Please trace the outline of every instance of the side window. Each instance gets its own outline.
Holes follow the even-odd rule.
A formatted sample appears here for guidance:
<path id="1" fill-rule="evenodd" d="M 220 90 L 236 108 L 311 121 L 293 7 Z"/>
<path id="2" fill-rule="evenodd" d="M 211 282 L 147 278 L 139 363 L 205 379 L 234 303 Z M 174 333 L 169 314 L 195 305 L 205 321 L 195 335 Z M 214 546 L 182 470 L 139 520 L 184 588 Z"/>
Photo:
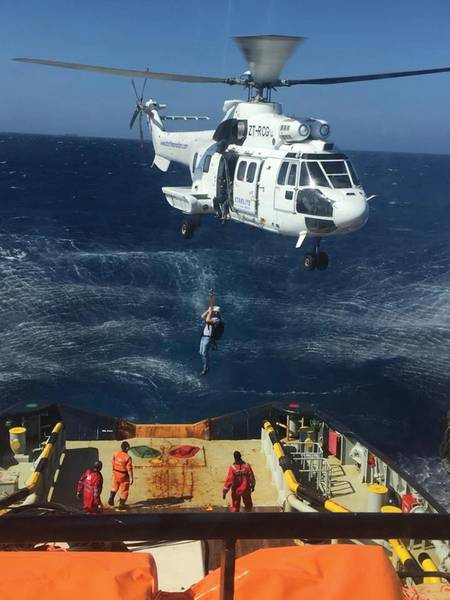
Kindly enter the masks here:
<path id="1" fill-rule="evenodd" d="M 256 170 L 256 166 L 257 166 L 255 162 L 251 162 L 249 165 L 247 172 L 246 181 L 250 183 L 251 183 L 254 181 Z"/>
<path id="2" fill-rule="evenodd" d="M 278 176 L 277 183 L 279 185 L 283 185 L 285 184 L 286 174 L 289 166 L 289 162 L 283 162 L 280 169 Z"/>
<path id="3" fill-rule="evenodd" d="M 310 184 L 308 172 L 306 166 L 307 165 L 303 162 L 301 165 L 300 174 L 300 180 L 299 185 L 302 186 L 309 186 Z"/>
<path id="4" fill-rule="evenodd" d="M 198 156 L 198 153 L 195 153 L 194 156 L 193 161 L 192 172 L 194 173 L 196 168 Z"/>
<path id="5" fill-rule="evenodd" d="M 209 154 L 205 157 L 203 165 L 203 172 L 205 173 L 209 172 L 209 170 L 211 159 L 211 155 Z"/>
<path id="6" fill-rule="evenodd" d="M 239 165 L 237 174 L 237 178 L 239 181 L 243 181 L 247 165 L 247 162 L 245 161 L 241 161 Z"/>
<path id="7" fill-rule="evenodd" d="M 287 182 L 288 185 L 294 186 L 296 182 L 297 165 L 295 163 L 291 163 Z"/>

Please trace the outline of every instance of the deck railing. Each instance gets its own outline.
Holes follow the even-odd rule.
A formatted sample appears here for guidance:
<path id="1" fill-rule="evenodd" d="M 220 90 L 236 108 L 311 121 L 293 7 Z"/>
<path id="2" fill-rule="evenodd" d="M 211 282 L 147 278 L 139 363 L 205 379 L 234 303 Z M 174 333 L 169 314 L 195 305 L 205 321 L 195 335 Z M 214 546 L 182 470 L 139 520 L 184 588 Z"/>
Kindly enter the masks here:
<path id="1" fill-rule="evenodd" d="M 65 449 L 65 436 L 63 422 L 58 422 L 54 427 L 50 435 L 43 446 L 41 451 L 37 459 L 34 464 L 30 477 L 24 487 L 0 500 L 0 508 L 4 508 L 16 503 L 32 504 L 41 501 L 46 501 L 50 489 L 54 482 L 55 474 L 59 467 L 61 459 L 61 456 Z"/>

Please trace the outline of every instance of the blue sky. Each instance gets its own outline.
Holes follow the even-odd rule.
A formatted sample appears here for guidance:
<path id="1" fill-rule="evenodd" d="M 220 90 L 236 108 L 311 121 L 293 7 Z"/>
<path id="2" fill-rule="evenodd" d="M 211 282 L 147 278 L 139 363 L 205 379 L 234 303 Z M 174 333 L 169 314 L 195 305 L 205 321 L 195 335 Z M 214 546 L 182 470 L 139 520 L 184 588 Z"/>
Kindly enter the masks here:
<path id="1" fill-rule="evenodd" d="M 153 2 L 148 0 L 39 0 L 1 0 L 0 12 L 0 131 L 47 133 L 74 133 L 93 136 L 130 137 L 128 122 L 134 107 L 134 96 L 129 80 L 120 77 L 76 72 L 11 62 L 13 56 L 26 56 L 121 67 L 218 76 L 237 76 L 247 69 L 242 56 L 230 38 L 235 35 L 278 34 L 307 36 L 308 40 L 297 50 L 286 66 L 282 76 L 289 78 L 333 76 L 450 66 L 450 2 L 446 0 L 377 1 L 351 0 L 313 2 L 300 0 L 202 0 Z M 275 96 L 288 114 L 309 115 L 327 119 L 331 124 L 333 140 L 343 148 L 352 149 L 450 153 L 450 74 L 331 86 L 301 86 L 283 90 Z M 170 113 L 207 114 L 215 121 L 221 119 L 223 99 L 245 97 L 240 89 L 223 86 L 150 81 L 147 85 L 148 95 L 168 104 Z"/>

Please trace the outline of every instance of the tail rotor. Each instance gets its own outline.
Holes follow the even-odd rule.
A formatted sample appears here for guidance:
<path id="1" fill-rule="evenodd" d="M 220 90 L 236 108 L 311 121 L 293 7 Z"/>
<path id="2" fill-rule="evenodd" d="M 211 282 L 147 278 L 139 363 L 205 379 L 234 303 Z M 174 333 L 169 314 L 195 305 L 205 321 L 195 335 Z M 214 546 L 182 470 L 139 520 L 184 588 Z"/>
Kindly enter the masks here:
<path id="1" fill-rule="evenodd" d="M 142 115 L 145 111 L 145 107 L 143 99 L 147 80 L 145 77 L 142 89 L 141 95 L 138 94 L 134 80 L 130 80 L 136 97 L 136 107 L 133 113 L 129 124 L 129 128 L 132 129 L 137 118 L 139 115 L 139 124 L 140 140 L 141 148 L 143 148 L 144 143 L 144 139 L 142 123 Z"/>

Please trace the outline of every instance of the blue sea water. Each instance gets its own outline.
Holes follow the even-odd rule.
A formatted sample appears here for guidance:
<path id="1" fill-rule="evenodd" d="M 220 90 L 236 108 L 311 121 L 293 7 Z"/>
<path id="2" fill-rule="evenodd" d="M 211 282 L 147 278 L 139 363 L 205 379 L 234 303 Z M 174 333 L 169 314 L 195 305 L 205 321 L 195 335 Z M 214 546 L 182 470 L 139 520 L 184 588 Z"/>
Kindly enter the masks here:
<path id="1" fill-rule="evenodd" d="M 188 172 L 174 164 L 166 174 L 149 168 L 151 148 L 142 153 L 137 142 L 123 140 L 0 134 L 0 409 L 20 400 L 70 403 L 88 409 L 144 421 L 190 421 L 277 399 L 307 401 L 329 412 L 397 460 L 442 502 L 449 506 L 450 480 L 439 463 L 440 420 L 450 407 L 450 228 L 450 156 L 350 152 L 367 194 L 375 194 L 367 227 L 353 235 L 326 240 L 323 246 L 331 258 L 328 271 L 307 273 L 298 267 L 303 251 L 296 250 L 294 240 L 233 223 L 223 226 L 215 219 L 206 220 L 190 242 L 183 239 L 179 231 L 181 215 L 166 203 L 160 186 L 188 184 Z M 199 379 L 199 315 L 205 309 L 210 288 L 216 288 L 227 328 L 207 378 Z"/>

